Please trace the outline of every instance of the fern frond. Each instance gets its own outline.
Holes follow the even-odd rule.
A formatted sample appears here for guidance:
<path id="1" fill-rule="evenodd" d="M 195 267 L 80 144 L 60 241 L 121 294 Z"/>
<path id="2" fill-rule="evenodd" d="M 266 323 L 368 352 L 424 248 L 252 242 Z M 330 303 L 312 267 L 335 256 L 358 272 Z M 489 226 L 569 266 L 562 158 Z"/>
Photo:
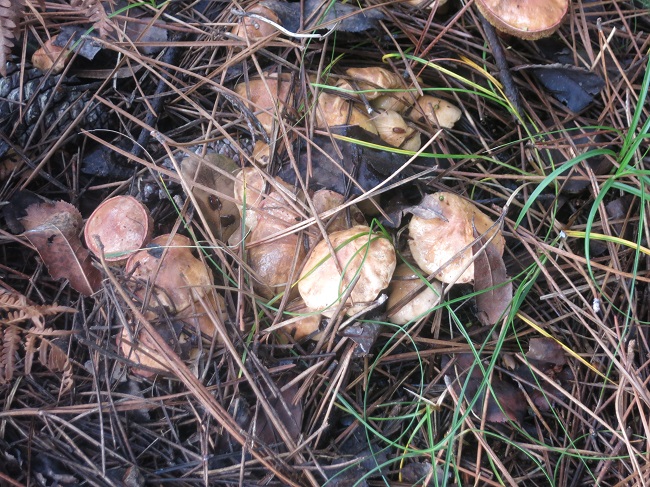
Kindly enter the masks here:
<path id="1" fill-rule="evenodd" d="M 24 0 L 0 0 L 0 73 L 3 77 L 7 75 L 6 67 L 9 55 L 13 46 L 16 35 L 16 30 L 22 16 L 24 8 Z"/>
<path id="2" fill-rule="evenodd" d="M 102 38 L 106 38 L 114 29 L 109 16 L 100 0 L 70 0 L 70 6 L 77 8 L 84 14 L 97 30 Z"/>

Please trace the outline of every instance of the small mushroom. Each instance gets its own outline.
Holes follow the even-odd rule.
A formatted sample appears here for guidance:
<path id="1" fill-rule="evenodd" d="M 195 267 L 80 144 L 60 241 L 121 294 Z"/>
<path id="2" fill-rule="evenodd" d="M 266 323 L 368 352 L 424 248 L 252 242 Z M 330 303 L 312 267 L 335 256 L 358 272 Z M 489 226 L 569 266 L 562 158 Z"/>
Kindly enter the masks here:
<path id="1" fill-rule="evenodd" d="M 200 210 L 208 225 L 210 231 L 217 240 L 226 242 L 239 226 L 240 222 L 240 215 L 238 206 L 234 198 L 234 189 L 235 179 L 233 175 L 240 170 L 239 166 L 231 159 L 222 155 L 210 152 L 203 157 L 195 156 L 186 157 L 181 164 L 181 175 L 191 189 Z"/>
<path id="2" fill-rule="evenodd" d="M 423 121 L 425 118 L 432 126 L 437 127 L 452 129 L 461 117 L 462 113 L 460 109 L 445 100 L 428 95 L 425 95 L 418 98 L 416 104 L 409 112 L 408 117 L 415 121 Z"/>
<path id="3" fill-rule="evenodd" d="M 232 33 L 237 36 L 243 38 L 247 38 L 251 41 L 262 39 L 272 35 L 278 31 L 273 25 L 253 17 L 245 16 L 240 20 L 239 24 L 232 29 Z M 265 6 L 257 4 L 248 9 L 246 13 L 251 14 L 255 14 L 265 18 L 277 24 L 281 24 L 280 19 L 274 11 Z"/>
<path id="4" fill-rule="evenodd" d="M 384 94 L 371 101 L 370 104 L 375 110 L 382 111 L 390 110 L 395 112 L 402 113 L 414 104 L 414 94 L 408 91 L 397 91 L 385 94 Z"/>
<path id="5" fill-rule="evenodd" d="M 430 283 L 430 287 L 424 284 L 421 277 L 406 264 L 400 264 L 395 270 L 394 274 L 388 289 L 387 320 L 396 324 L 405 324 L 411 321 L 418 319 L 423 316 L 439 303 L 442 289 L 440 281 L 434 280 Z M 398 309 L 392 309 L 397 305 L 411 293 L 417 289 L 422 289 L 419 293 L 413 296 Z"/>
<path id="6" fill-rule="evenodd" d="M 235 86 L 235 92 L 243 99 L 248 101 L 248 106 L 254 113 L 267 134 L 272 134 L 277 114 L 282 114 L 286 107 L 290 106 L 292 97 L 291 84 L 292 75 L 285 73 L 279 76 L 275 74 L 268 75 L 263 79 L 259 78 L 251 79 L 246 83 L 241 83 Z"/>
<path id="7" fill-rule="evenodd" d="M 321 93 L 318 98 L 318 105 L 316 108 L 316 124 L 318 128 L 324 128 L 344 125 L 355 126 L 359 126 L 365 130 L 374 134 L 378 133 L 376 127 L 367 114 L 363 112 L 351 101 L 330 93 Z"/>
<path id="8" fill-rule="evenodd" d="M 271 148 L 269 144 L 258 139 L 255 143 L 253 150 L 253 160 L 261 166 L 267 167 L 271 159 Z"/>
<path id="9" fill-rule="evenodd" d="M 560 26 L 568 10 L 569 0 L 476 0 L 476 5 L 484 17 L 498 30 L 525 40 L 537 40 L 552 35 Z"/>
<path id="10" fill-rule="evenodd" d="M 382 140 L 394 147 L 402 148 L 406 150 L 418 151 L 421 146 L 421 141 L 420 134 L 413 128 L 408 125 L 399 113 L 392 111 L 384 111 L 373 117 L 373 121 Z"/>
<path id="11" fill-rule="evenodd" d="M 170 239 L 171 235 L 164 235 L 154 238 L 147 249 L 139 251 L 131 255 L 126 264 L 125 270 L 127 274 L 131 274 L 134 280 L 133 291 L 140 299 L 144 299 L 147 293 L 147 286 L 142 286 L 138 283 L 146 283 L 153 286 L 152 302 L 153 306 L 162 306 L 174 313 L 180 312 L 191 305 L 201 296 L 205 296 L 213 283 L 212 272 L 203 262 L 192 255 L 191 248 L 191 240 L 184 236 L 177 234 Z"/>
<path id="12" fill-rule="evenodd" d="M 346 209 L 343 209 L 334 215 L 322 219 L 328 233 L 347 229 L 354 225 L 366 225 L 366 221 L 364 216 L 355 204 Z M 339 193 L 326 189 L 322 189 L 315 192 L 312 198 L 314 208 L 319 215 L 330 211 L 342 206 L 345 202 L 345 197 Z"/>
<path id="13" fill-rule="evenodd" d="M 35 51 L 32 57 L 32 65 L 36 68 L 44 72 L 51 70 L 51 74 L 55 75 L 61 73 L 64 69 L 69 59 L 70 50 L 54 45 L 54 41 L 56 40 L 56 35 L 52 38 L 47 40 L 42 47 Z"/>
<path id="14" fill-rule="evenodd" d="M 339 266 L 337 266 L 326 242 L 322 241 L 316 245 L 304 266 L 298 284 L 299 292 L 305 303 L 312 310 L 320 311 L 327 316 L 331 316 L 340 302 L 342 295 L 346 293 L 350 285 L 355 284 L 346 302 L 348 316 L 360 311 L 377 298 L 381 290 L 388 286 L 396 265 L 396 256 L 392 243 L 382 235 L 374 233 L 368 226 L 358 225 L 346 230 L 337 231 L 329 235 L 329 240 L 335 251 Z M 343 270 L 343 275 L 339 272 L 339 268 Z"/>
<path id="15" fill-rule="evenodd" d="M 357 86 L 356 89 L 350 82 L 343 80 L 336 84 L 338 87 L 353 92 L 359 90 L 363 91 L 364 97 L 368 100 L 374 100 L 383 94 L 384 90 L 402 88 L 403 84 L 400 76 L 384 68 L 378 67 L 369 67 L 365 68 L 350 68 L 346 69 L 346 74 L 353 79 Z"/>
<path id="16" fill-rule="evenodd" d="M 302 264 L 305 254 L 305 250 L 299 233 L 295 232 L 291 233 L 287 229 L 300 221 L 300 217 L 287 203 L 280 193 L 274 191 L 266 195 L 256 214 L 256 225 L 252 230 L 247 241 L 248 255 L 248 262 L 254 273 L 256 291 L 266 298 L 271 298 L 284 290 L 288 283 L 292 282 L 294 269 Z"/>
<path id="17" fill-rule="evenodd" d="M 292 336 L 295 341 L 301 341 L 307 339 L 318 340 L 321 334 L 319 330 L 320 329 L 321 315 L 311 310 L 307 307 L 302 299 L 298 298 L 290 303 L 285 310 L 286 322 L 279 330 L 282 334 L 286 334 Z"/>
<path id="18" fill-rule="evenodd" d="M 475 240 L 474 229 L 481 235 L 486 234 L 487 239 L 496 233 L 492 242 L 496 249 L 503 255 L 505 241 L 499 229 L 493 228 L 494 222 L 472 203 L 455 194 L 447 192 L 440 192 L 426 196 L 421 203 L 411 209 L 413 216 L 409 224 L 409 245 L 413 258 L 421 269 L 430 274 L 436 273 L 435 277 L 444 283 L 468 283 L 474 281 L 473 253 L 471 243 Z M 449 261 L 444 269 L 439 269 Z"/>
<path id="19" fill-rule="evenodd" d="M 106 200 L 99 205 L 87 220 L 84 230 L 84 236 L 88 249 L 99 257 L 101 253 L 95 238 L 99 237 L 100 241 L 104 248 L 104 255 L 107 262 L 124 263 L 130 254 L 144 247 L 151 237 L 153 229 L 153 221 L 146 206 L 131 196 L 117 196 Z"/>

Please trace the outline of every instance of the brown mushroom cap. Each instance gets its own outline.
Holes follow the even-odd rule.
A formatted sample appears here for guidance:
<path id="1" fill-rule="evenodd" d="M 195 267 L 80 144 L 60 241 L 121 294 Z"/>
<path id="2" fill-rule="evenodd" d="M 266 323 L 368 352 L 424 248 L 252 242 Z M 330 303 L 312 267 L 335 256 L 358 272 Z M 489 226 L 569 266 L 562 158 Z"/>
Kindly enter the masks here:
<path id="1" fill-rule="evenodd" d="M 287 317 L 286 324 L 281 323 L 278 331 L 281 332 L 280 337 L 284 334 L 291 335 L 295 341 L 300 341 L 308 337 L 313 340 L 318 340 L 321 334 L 319 330 L 321 319 L 321 315 L 309 309 L 305 304 L 303 300 L 299 298 L 289 303 L 285 311 Z"/>
<path id="2" fill-rule="evenodd" d="M 487 20 L 498 30 L 526 40 L 535 40 L 549 36 L 558 29 L 568 10 L 569 0 L 476 0 L 476 5 Z"/>
<path id="3" fill-rule="evenodd" d="M 460 109 L 445 100 L 428 95 L 425 95 L 418 98 L 416 105 L 409 111 L 409 116 L 412 120 L 421 121 L 426 118 L 431 125 L 449 129 L 453 128 L 455 124 L 461 117 L 462 113 Z"/>
<path id="4" fill-rule="evenodd" d="M 317 128 L 324 128 L 343 125 L 358 126 L 372 133 L 377 134 L 377 129 L 367 114 L 363 112 L 351 101 L 330 93 L 321 93 L 318 97 L 318 105 L 316 108 L 316 120 Z"/>
<path id="5" fill-rule="evenodd" d="M 372 100 L 382 95 L 382 91 L 388 89 L 395 89 L 403 87 L 402 80 L 399 75 L 384 68 L 378 67 L 368 67 L 364 68 L 352 68 L 346 69 L 346 74 L 352 78 L 358 86 L 358 89 L 364 91 L 364 95 L 367 100 Z M 349 82 L 341 81 L 336 85 L 347 90 L 355 91 Z"/>
<path id="6" fill-rule="evenodd" d="M 267 37 L 277 32 L 275 27 L 268 23 L 252 17 L 243 17 L 237 26 L 232 29 L 232 33 L 238 37 L 247 38 L 252 41 Z M 256 14 L 269 20 L 277 24 L 281 24 L 280 20 L 276 13 L 269 8 L 262 5 L 254 5 L 245 12 L 249 13 Z"/>
<path id="7" fill-rule="evenodd" d="M 283 235 L 290 226 L 294 225 L 300 220 L 300 216 L 294 212 L 281 195 L 277 191 L 273 191 L 266 195 L 262 204 L 256 214 L 256 225 L 252 230 L 248 239 L 248 262 L 256 277 L 255 288 L 263 297 L 271 298 L 283 290 L 291 279 L 294 267 L 300 265 L 304 259 L 305 251 L 298 233 L 290 233 Z"/>
<path id="8" fill-rule="evenodd" d="M 152 244 L 160 247 L 142 250 L 132 255 L 127 262 L 125 269 L 126 273 L 132 273 L 133 278 L 137 281 L 143 281 L 154 284 L 152 305 L 161 305 L 173 311 L 180 312 L 192 304 L 200 296 L 204 296 L 213 284 L 212 273 L 202 261 L 193 256 L 191 250 L 192 244 L 189 238 L 177 234 L 170 240 L 170 235 L 162 235 L 152 240 Z M 137 288 L 133 291 L 139 298 L 143 300 L 147 289 Z M 166 253 L 161 248 L 168 246 Z"/>
<path id="9" fill-rule="evenodd" d="M 121 262 L 126 260 L 132 252 L 142 248 L 150 239 L 153 229 L 153 221 L 147 208 L 141 203 L 131 196 L 117 196 L 106 200 L 98 206 L 88 219 L 84 231 L 87 248 L 96 255 L 100 256 L 100 251 L 95 240 L 95 236 L 99 237 L 104 249 L 105 259 L 109 262 Z"/>
<path id="10" fill-rule="evenodd" d="M 274 74 L 266 76 L 264 79 L 259 78 L 251 79 L 246 83 L 241 83 L 235 86 L 235 92 L 243 99 L 248 101 L 247 105 L 254 113 L 267 134 L 271 135 L 277 113 L 282 113 L 286 106 L 290 105 L 291 99 L 291 75 L 286 72 L 279 76 Z"/>
<path id="11" fill-rule="evenodd" d="M 396 256 L 392 243 L 381 235 L 373 233 L 368 226 L 359 225 L 346 230 L 335 232 L 328 236 L 343 273 L 342 277 L 325 241 L 318 242 L 303 268 L 298 285 L 300 294 L 309 308 L 322 311 L 324 315 L 331 315 L 350 284 L 359 277 L 346 303 L 349 307 L 347 313 L 351 315 L 363 309 L 379 295 L 380 291 L 388 286 L 396 265 Z"/>
<path id="12" fill-rule="evenodd" d="M 473 252 L 470 244 L 475 240 L 474 227 L 479 234 L 486 234 L 494 222 L 471 202 L 449 192 L 439 192 L 425 197 L 421 203 L 412 209 L 413 216 L 409 224 L 409 245 L 413 258 L 421 269 L 430 274 L 437 272 L 435 277 L 445 283 L 468 283 L 474 280 Z M 502 255 L 505 243 L 500 231 L 494 228 L 485 237 L 490 238 L 493 232 L 497 232 L 492 242 Z M 450 264 L 438 272 L 439 268 L 451 260 Z"/>
<path id="13" fill-rule="evenodd" d="M 431 287 L 424 285 L 420 277 L 406 264 L 400 264 L 395 270 L 394 274 L 388 289 L 388 321 L 397 324 L 405 324 L 422 316 L 439 303 L 442 287 L 441 283 L 435 279 L 431 284 Z M 415 295 L 395 312 L 390 310 L 410 293 L 417 289 L 422 289 L 419 293 Z"/>

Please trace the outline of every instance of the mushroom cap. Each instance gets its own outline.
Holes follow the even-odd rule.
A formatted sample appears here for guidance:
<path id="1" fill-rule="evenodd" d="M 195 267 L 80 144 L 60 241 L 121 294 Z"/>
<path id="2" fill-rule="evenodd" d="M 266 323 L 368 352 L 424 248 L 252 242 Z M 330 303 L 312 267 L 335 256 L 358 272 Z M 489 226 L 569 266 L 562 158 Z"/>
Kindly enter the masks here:
<path id="1" fill-rule="evenodd" d="M 487 215 L 482 212 L 472 203 L 450 192 L 439 192 L 425 196 L 421 203 L 412 209 L 413 216 L 409 224 L 409 245 L 413 258 L 421 269 L 430 274 L 436 272 L 435 277 L 444 283 L 468 283 L 474 280 L 473 250 L 470 244 L 475 240 L 474 227 L 479 234 L 484 235 L 494 223 Z M 502 255 L 505 243 L 500 230 L 494 228 L 485 237 L 490 238 L 493 232 L 497 232 L 492 242 Z M 445 268 L 437 272 L 447 261 L 452 261 Z"/>
<path id="2" fill-rule="evenodd" d="M 498 30 L 526 40 L 535 40 L 549 36 L 558 29 L 568 10 L 569 0 L 476 0 L 476 5 L 487 20 Z"/>
<path id="3" fill-rule="evenodd" d="M 358 85 L 358 89 L 364 91 L 364 95 L 367 100 L 372 100 L 382 95 L 383 90 L 402 88 L 403 84 L 400 76 L 389 70 L 381 67 L 367 67 L 363 68 L 350 68 L 346 69 L 346 74 L 352 78 Z M 348 90 L 355 90 L 347 81 L 342 81 L 337 84 L 340 87 Z"/>
<path id="4" fill-rule="evenodd" d="M 324 128 L 343 125 L 358 126 L 371 133 L 377 134 L 377 130 L 374 124 L 368 115 L 360 110 L 353 102 L 336 95 L 328 93 L 321 93 L 318 97 L 318 107 L 316 107 L 316 120 L 317 128 Z"/>
<path id="5" fill-rule="evenodd" d="M 148 282 L 154 284 L 154 296 L 153 305 L 159 304 L 169 309 L 179 312 L 191 305 L 200 296 L 205 296 L 213 283 L 212 272 L 203 262 L 193 256 L 191 250 L 192 244 L 189 238 L 177 234 L 170 240 L 170 235 L 162 235 L 152 240 L 151 245 L 160 246 L 139 251 L 132 255 L 127 262 L 125 271 L 132 274 L 135 279 Z M 141 299 L 145 298 L 146 289 L 137 288 L 133 291 Z M 163 247 L 169 247 L 165 253 Z"/>
<path id="6" fill-rule="evenodd" d="M 264 200 L 256 214 L 256 225 L 252 230 L 248 240 L 248 262 L 256 277 L 256 289 L 263 297 L 270 298 L 282 291 L 293 276 L 293 261 L 297 258 L 296 265 L 300 265 L 304 259 L 305 251 L 298 233 L 290 233 L 277 237 L 300 220 L 300 216 L 289 207 L 286 202 L 277 191 L 272 191 Z M 266 242 L 264 240 L 269 238 L 273 239 Z"/>
<path id="7" fill-rule="evenodd" d="M 421 146 L 421 140 L 420 135 L 414 128 L 410 127 L 399 113 L 391 110 L 388 110 L 383 112 L 379 112 L 372 120 L 376 127 L 380 137 L 383 141 L 394 147 L 399 147 L 408 150 L 418 151 Z"/>
<path id="8" fill-rule="evenodd" d="M 387 307 L 389 311 L 387 319 L 391 322 L 397 324 L 405 324 L 422 316 L 439 303 L 442 289 L 442 285 L 439 281 L 435 280 L 431 282 L 431 287 L 424 285 L 419 275 L 412 270 L 407 264 L 400 264 L 395 270 L 394 274 L 388 289 L 388 300 Z M 392 312 L 389 310 L 415 289 L 422 289 L 419 293 L 413 297 L 396 311 Z"/>
<path id="9" fill-rule="evenodd" d="M 247 105 L 255 113 L 257 118 L 267 134 L 271 136 L 277 112 L 281 114 L 286 106 L 290 106 L 292 93 L 291 88 L 292 75 L 288 73 L 284 73 L 279 76 L 275 74 L 268 75 L 264 79 L 258 78 L 251 79 L 246 83 L 241 83 L 235 86 L 234 91 L 243 99 L 248 101 Z"/>
<path id="10" fill-rule="evenodd" d="M 363 309 L 370 302 L 377 298 L 381 290 L 388 286 L 396 265 L 396 256 L 392 243 L 382 235 L 373 233 L 369 226 L 359 225 L 348 229 L 334 232 L 328 236 L 344 275 L 341 276 L 325 241 L 318 242 L 302 270 L 298 288 L 301 296 L 309 308 L 321 311 L 327 316 L 332 314 L 349 285 L 358 277 L 357 281 L 346 303 L 349 307 L 346 314 L 351 315 Z"/>
<path id="11" fill-rule="evenodd" d="M 364 225 L 367 223 L 363 214 L 356 205 L 350 205 L 349 210 L 350 221 L 348 224 L 348 209 L 342 209 L 335 214 L 327 217 L 321 217 L 328 233 L 347 229 L 354 225 Z M 320 189 L 315 192 L 312 198 L 312 202 L 317 214 L 321 215 L 344 205 L 346 198 L 341 194 L 328 189 Z"/>
<path id="12" fill-rule="evenodd" d="M 106 200 L 98 206 L 88 219 L 84 231 L 85 241 L 89 250 L 99 257 L 100 252 L 95 241 L 95 236 L 99 236 L 100 240 L 104 247 L 105 259 L 109 262 L 119 262 L 126 261 L 130 253 L 142 248 L 150 238 L 153 230 L 153 221 L 147 208 L 141 203 L 131 196 L 117 196 Z"/>
<path id="13" fill-rule="evenodd" d="M 431 125 L 449 129 L 453 128 L 455 124 L 461 118 L 462 112 L 458 107 L 442 99 L 428 95 L 425 95 L 418 98 L 416 105 L 409 111 L 409 116 L 412 120 L 421 121 L 426 118 Z"/>
<path id="14" fill-rule="evenodd" d="M 302 299 L 299 298 L 289 303 L 285 311 L 287 317 L 286 324 L 282 324 L 280 330 L 279 328 L 281 341 L 284 341 L 282 336 L 283 334 L 290 335 L 298 342 L 308 337 L 313 340 L 318 340 L 323 332 L 319 332 L 321 319 L 321 315 L 311 310 L 307 307 Z"/>

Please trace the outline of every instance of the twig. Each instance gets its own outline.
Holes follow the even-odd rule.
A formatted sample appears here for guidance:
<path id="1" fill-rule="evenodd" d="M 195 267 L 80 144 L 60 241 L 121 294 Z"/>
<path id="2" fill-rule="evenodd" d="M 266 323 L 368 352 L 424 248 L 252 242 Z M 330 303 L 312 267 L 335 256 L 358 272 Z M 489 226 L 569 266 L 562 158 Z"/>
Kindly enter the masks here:
<path id="1" fill-rule="evenodd" d="M 521 113 L 519 94 L 511 74 L 502 45 L 493 26 L 487 21 L 483 15 L 479 14 L 479 17 L 486 36 L 486 39 L 494 57 L 498 71 L 498 76 L 504 87 L 505 94 L 515 111 L 515 118 L 518 119 Z"/>

